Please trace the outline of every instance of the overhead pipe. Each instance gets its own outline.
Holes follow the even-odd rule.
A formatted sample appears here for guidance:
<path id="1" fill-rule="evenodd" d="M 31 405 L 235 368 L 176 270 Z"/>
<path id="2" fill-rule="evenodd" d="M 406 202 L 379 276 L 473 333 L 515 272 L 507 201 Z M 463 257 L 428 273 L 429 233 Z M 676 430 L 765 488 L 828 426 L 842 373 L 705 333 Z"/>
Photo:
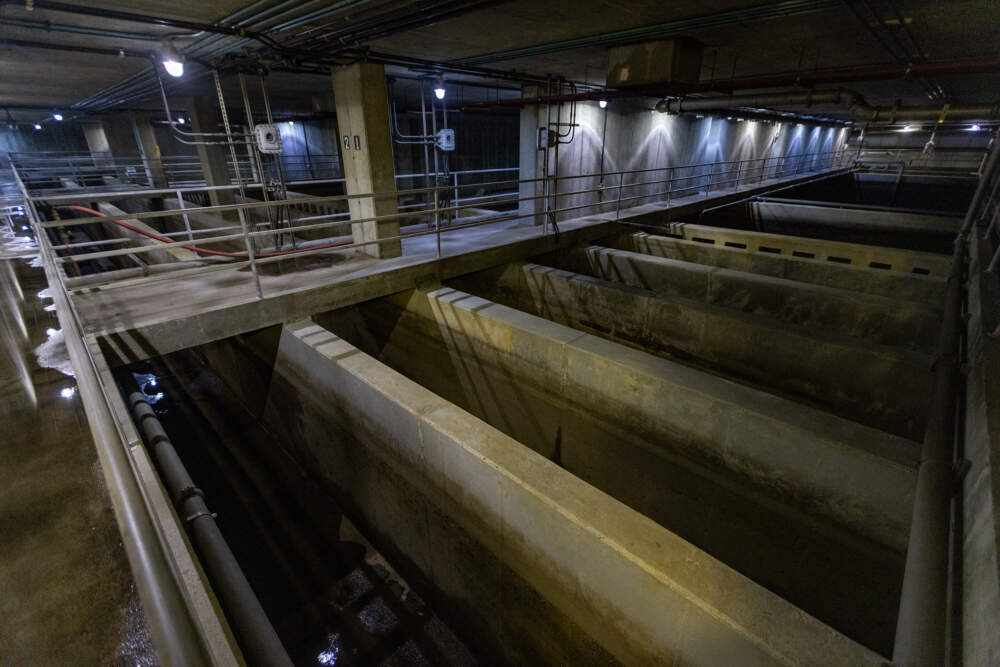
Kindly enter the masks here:
<path id="1" fill-rule="evenodd" d="M 162 480 L 192 541 L 213 586 L 219 595 L 246 659 L 251 665 L 292 667 L 292 662 L 239 564 L 228 545 L 205 501 L 203 492 L 194 483 L 143 392 L 133 392 L 128 398 L 132 411 L 159 466 Z"/>
<path id="2" fill-rule="evenodd" d="M 1000 150 L 994 148 L 989 157 L 977 189 L 955 241 L 934 371 L 928 417 L 922 446 L 893 651 L 893 664 L 902 667 L 938 667 L 945 663 L 949 566 L 949 537 L 951 529 L 951 501 L 956 489 L 956 475 L 953 446 L 956 435 L 956 399 L 960 375 L 959 344 L 963 322 L 963 280 L 967 237 L 975 223 L 990 184 L 999 177 Z"/>
<path id="3" fill-rule="evenodd" d="M 857 119 L 870 123 L 891 123 L 911 121 L 982 120 L 1000 119 L 1000 105 L 952 106 L 948 105 L 876 107 L 868 104 L 859 93 L 842 89 L 837 90 L 731 95 L 725 96 L 665 98 L 657 103 L 656 110 L 665 113 L 677 113 L 701 111 L 716 111 L 737 107 L 763 107 L 833 105 L 846 106 Z"/>
<path id="4" fill-rule="evenodd" d="M 798 87 L 826 84 L 835 84 L 903 78 L 926 75 L 945 75 L 994 72 L 1000 71 L 1000 59 L 976 59 L 968 60 L 902 65 L 883 65 L 761 77 L 709 81 L 694 85 L 670 84 L 655 85 L 624 89 L 590 91 L 576 94 L 550 97 L 538 96 L 504 99 L 473 104 L 468 107 L 512 106 L 519 107 L 538 104 L 607 99 L 678 96 L 700 92 L 726 90 L 745 90 L 771 88 Z"/>

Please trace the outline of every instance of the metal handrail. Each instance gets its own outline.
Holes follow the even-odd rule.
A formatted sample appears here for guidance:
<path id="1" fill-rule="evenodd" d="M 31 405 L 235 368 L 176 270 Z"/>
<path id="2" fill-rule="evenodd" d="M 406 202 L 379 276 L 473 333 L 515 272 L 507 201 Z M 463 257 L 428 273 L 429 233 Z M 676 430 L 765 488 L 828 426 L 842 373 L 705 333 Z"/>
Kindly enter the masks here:
<path id="1" fill-rule="evenodd" d="M 833 167 L 849 162 L 843 152 L 827 152 L 606 172 L 602 177 L 619 179 L 617 185 L 580 188 L 556 193 L 527 196 L 519 195 L 521 186 L 542 183 L 556 177 L 495 181 L 467 184 L 453 183 L 424 188 L 259 202 L 255 201 L 126 214 L 128 220 L 144 220 L 201 213 L 249 212 L 279 206 L 292 207 L 303 204 L 326 204 L 361 199 L 396 198 L 410 195 L 433 197 L 432 204 L 399 204 L 396 213 L 350 220 L 354 223 L 423 219 L 433 223 L 433 229 L 411 231 L 391 237 L 366 241 L 341 240 L 317 248 L 307 247 L 296 251 L 296 257 L 331 251 L 331 247 L 347 250 L 435 233 L 440 248 L 440 234 L 457 229 L 496 223 L 496 217 L 459 225 L 441 225 L 441 218 L 457 215 L 470 199 L 440 197 L 442 192 L 456 193 L 471 188 L 510 186 L 518 191 L 485 196 L 494 204 L 518 206 L 533 202 L 536 209 L 528 213 L 514 212 L 502 214 L 502 220 L 518 220 L 544 214 L 554 216 L 588 209 L 592 212 L 606 214 L 613 211 L 617 220 L 623 207 L 631 207 L 643 200 L 684 198 L 694 193 L 710 196 L 711 191 Z M 135 245 L 72 255 L 75 262 L 146 253 L 197 243 L 199 247 L 242 240 L 249 256 L 249 244 L 279 237 L 289 229 L 263 228 L 258 224 L 254 230 L 243 233 L 218 234 L 222 229 L 200 230 L 196 242 L 192 231 L 170 233 L 168 241 L 147 245 Z M 293 233 L 329 229 L 343 229 L 345 212 L 290 218 Z M 231 189 L 237 186 L 202 187 L 101 193 L 101 199 L 149 196 L 156 192 L 174 194 L 182 202 L 184 193 Z M 77 200 L 92 201 L 96 196 L 87 190 L 59 195 L 31 195 L 32 202 L 52 204 Z M 37 223 L 40 230 L 108 221 L 106 215 Z M 665 172 L 666 178 L 628 182 L 628 178 L 640 177 L 654 172 Z M 602 175 L 596 174 L 561 175 L 558 180 L 593 179 Z M 516 168 L 495 168 L 468 172 L 481 174 L 511 172 Z M 212 263 L 208 268 L 219 270 L 244 262 Z M 280 260 L 284 254 L 256 259 L 256 265 Z M 69 259 L 55 255 L 56 248 L 52 248 L 54 265 L 65 264 Z M 89 287 L 100 286 L 110 288 L 116 281 L 87 283 Z M 157 280 L 170 279 L 170 271 L 155 275 Z M 568 201 L 574 196 L 589 199 L 583 203 Z M 652 191 L 628 194 L 644 187 Z M 688 173 L 706 168 L 706 173 Z M 403 179 L 418 176 L 402 174 Z M 262 187 L 258 183 L 244 188 Z M 172 240 L 186 235 L 188 239 Z M 256 280 L 256 267 L 251 267 Z"/>

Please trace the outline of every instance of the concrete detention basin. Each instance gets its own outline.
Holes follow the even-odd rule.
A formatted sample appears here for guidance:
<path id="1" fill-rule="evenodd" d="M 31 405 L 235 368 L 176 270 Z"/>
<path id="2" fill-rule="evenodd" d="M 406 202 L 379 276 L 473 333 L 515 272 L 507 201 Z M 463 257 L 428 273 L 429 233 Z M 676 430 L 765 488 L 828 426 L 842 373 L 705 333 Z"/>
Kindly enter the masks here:
<path id="1" fill-rule="evenodd" d="M 530 263 L 515 263 L 452 280 L 451 285 L 515 308 L 669 358 L 673 358 L 797 398 L 849 419 L 915 440 L 922 435 L 927 396 L 922 388 L 930 385 L 930 358 L 926 355 L 859 340 L 703 302 L 632 287 Z"/>
<path id="2" fill-rule="evenodd" d="M 882 658 L 538 454 L 319 326 L 304 321 L 283 327 L 278 344 L 269 333 L 213 344 L 206 355 L 232 388 L 258 408 L 279 444 L 324 481 L 348 515 L 431 604 L 451 610 L 449 621 L 482 653 L 501 664 L 602 664 L 879 665 Z M 411 356 L 426 356 L 424 348 L 409 347 Z M 858 607 L 857 612 L 870 617 L 870 609 Z M 320 318 L 336 319 L 343 311 Z"/>
<path id="3" fill-rule="evenodd" d="M 446 287 L 432 292 L 415 291 L 318 316 L 314 319 L 433 392 L 478 416 L 568 471 L 608 493 L 824 621 L 877 650 L 889 651 L 913 485 L 916 444 L 639 352 Z"/>

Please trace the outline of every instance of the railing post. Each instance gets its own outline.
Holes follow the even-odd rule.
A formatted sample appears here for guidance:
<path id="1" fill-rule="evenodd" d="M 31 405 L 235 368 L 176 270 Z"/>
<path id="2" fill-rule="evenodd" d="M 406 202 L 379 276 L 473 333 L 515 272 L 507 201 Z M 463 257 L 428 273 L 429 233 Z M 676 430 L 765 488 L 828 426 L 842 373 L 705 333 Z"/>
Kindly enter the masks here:
<path id="1" fill-rule="evenodd" d="M 454 195 L 453 204 L 452 204 L 455 208 L 455 217 L 460 217 L 458 216 L 459 210 L 458 206 L 459 196 L 459 172 L 455 171 L 457 172 L 453 172 L 454 182 Z"/>
<path id="2" fill-rule="evenodd" d="M 667 194 L 667 206 L 669 207 L 671 201 L 672 189 L 673 186 L 675 173 L 674 168 L 670 168 L 669 173 L 668 185 Z"/>
<path id="3" fill-rule="evenodd" d="M 624 178 L 624 172 L 620 172 L 620 178 L 619 183 L 617 200 L 616 207 L 616 213 L 615 220 L 618 221 L 620 217 L 620 213 L 622 197 L 622 193 Z"/>
<path id="4" fill-rule="evenodd" d="M 182 215 L 189 240 L 193 242 L 194 240 L 188 214 L 185 211 Z M 179 188 L 176 193 L 178 199 L 179 207 L 183 212 L 185 209 L 185 205 L 181 190 Z"/>
<path id="5" fill-rule="evenodd" d="M 433 194 L 434 210 L 435 230 L 437 249 L 437 258 L 440 259 L 441 255 L 440 221 L 439 196 L 439 190 L 436 182 Z"/>

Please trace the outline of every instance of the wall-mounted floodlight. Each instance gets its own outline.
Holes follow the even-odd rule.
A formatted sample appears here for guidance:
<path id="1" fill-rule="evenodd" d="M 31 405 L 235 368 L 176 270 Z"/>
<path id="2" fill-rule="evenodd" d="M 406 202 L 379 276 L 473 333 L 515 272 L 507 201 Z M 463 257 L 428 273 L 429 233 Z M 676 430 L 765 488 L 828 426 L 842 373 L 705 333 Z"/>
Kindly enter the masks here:
<path id="1" fill-rule="evenodd" d="M 435 79 L 434 85 L 434 89 L 433 89 L 435 96 L 438 100 L 442 100 L 445 98 L 446 92 L 444 85 L 444 81 L 442 76 L 438 75 Z"/>
<path id="2" fill-rule="evenodd" d="M 55 121 L 63 121 L 64 118 L 62 114 L 58 113 L 54 113 L 53 112 L 52 117 Z"/>
<path id="3" fill-rule="evenodd" d="M 606 108 L 608 103 L 607 100 L 599 100 L 599 107 L 602 109 Z"/>

